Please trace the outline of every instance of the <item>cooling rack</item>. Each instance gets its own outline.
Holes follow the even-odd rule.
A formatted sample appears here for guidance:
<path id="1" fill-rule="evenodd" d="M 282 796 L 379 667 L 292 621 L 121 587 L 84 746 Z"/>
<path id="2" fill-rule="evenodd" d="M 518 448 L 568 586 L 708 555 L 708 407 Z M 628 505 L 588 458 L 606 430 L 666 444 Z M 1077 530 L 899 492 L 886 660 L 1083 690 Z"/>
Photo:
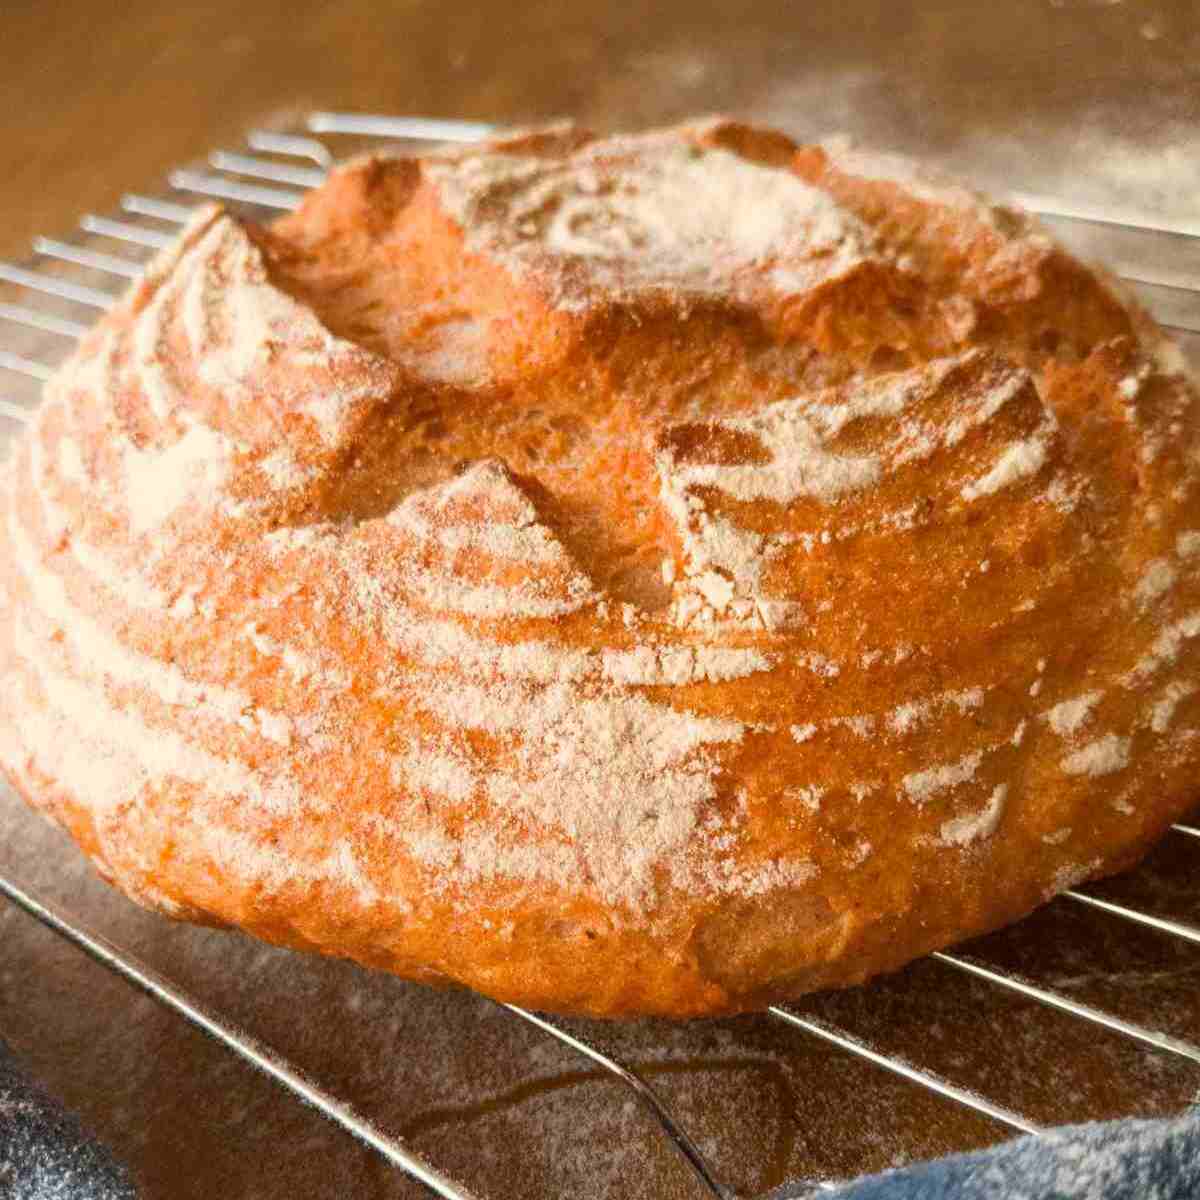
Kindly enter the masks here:
<path id="1" fill-rule="evenodd" d="M 204 165 L 173 170 L 162 193 L 127 193 L 117 213 L 84 215 L 78 232 L 67 239 L 37 238 L 25 263 L 0 262 L 0 443 L 28 419 L 41 387 L 77 339 L 189 217 L 193 204 L 216 198 L 258 220 L 296 207 L 303 189 L 319 184 L 335 157 L 350 149 L 477 140 L 495 131 L 486 123 L 317 111 L 293 129 L 252 131 L 242 149 L 215 151 Z M 468 1200 L 473 1195 L 427 1158 L 362 1115 L 344 1100 L 158 970 L 87 926 L 75 914 L 36 892 L 11 873 L 0 872 L 0 894 L 96 960 L 199 1028 L 430 1189 L 447 1200 Z M 1077 251 L 1107 261 L 1142 303 L 1175 334 L 1193 361 L 1200 352 L 1200 221 L 1152 220 L 1136 213 L 1085 208 L 1031 193 L 1014 193 L 1014 199 L 1039 214 Z M 992 1121 L 998 1132 L 1039 1134 L 1041 1122 L 944 1072 L 921 1065 L 920 1046 L 901 1054 L 850 1027 L 795 1006 L 776 1006 L 763 1016 L 802 1037 L 816 1040 Z M 937 952 L 929 961 L 974 980 L 991 995 L 1015 997 L 1128 1040 L 1148 1052 L 1182 1060 L 1200 1076 L 1200 1046 L 1144 1022 L 1136 1021 L 968 953 Z M 567 1048 L 629 1091 L 688 1165 L 702 1194 L 733 1200 L 740 1194 L 720 1178 L 707 1154 L 664 1098 L 637 1070 L 571 1027 L 513 1005 L 498 1005 L 498 1011 Z M 1107 897 L 1093 888 L 1063 892 L 1062 901 L 1086 910 L 1094 920 L 1130 924 L 1159 937 L 1200 948 L 1200 924 Z M 1176 824 L 1170 837 L 1200 840 L 1200 825 Z M 872 989 L 862 990 L 862 1003 L 871 1004 Z M 814 1190 L 834 1186 L 815 1179 Z"/>

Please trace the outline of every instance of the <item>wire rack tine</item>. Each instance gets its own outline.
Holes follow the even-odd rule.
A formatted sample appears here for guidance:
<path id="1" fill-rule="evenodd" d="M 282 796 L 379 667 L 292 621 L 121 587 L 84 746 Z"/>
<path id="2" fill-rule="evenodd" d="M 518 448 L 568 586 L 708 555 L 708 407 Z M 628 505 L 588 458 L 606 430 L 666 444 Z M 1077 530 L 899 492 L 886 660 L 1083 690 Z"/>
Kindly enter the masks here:
<path id="1" fill-rule="evenodd" d="M 170 173 L 168 179 L 171 186 L 179 190 L 276 210 L 289 211 L 296 208 L 302 198 L 300 193 L 291 190 L 237 182 L 204 172 L 182 169 Z"/>
<path id="2" fill-rule="evenodd" d="M 1160 327 L 1170 333 L 1195 336 L 1200 334 L 1200 320 L 1195 324 L 1183 324 L 1166 319 L 1161 315 L 1156 314 L 1154 307 L 1146 303 L 1144 297 L 1142 302 Z"/>
<path id="3" fill-rule="evenodd" d="M 9 400 L 0 398 L 0 415 L 10 418 L 24 424 L 30 420 L 31 412 L 27 407 Z"/>
<path id="4" fill-rule="evenodd" d="M 1041 1132 L 1040 1128 L 1026 1117 L 910 1064 L 906 1060 L 877 1051 L 862 1040 L 825 1022 L 807 1018 L 779 1006 L 772 1006 L 767 1011 L 773 1017 L 851 1053 L 942 1096 L 1023 1133 L 1036 1134 Z"/>
<path id="5" fill-rule="evenodd" d="M 54 373 L 53 367 L 44 363 L 27 358 L 23 356 L 0 349 L 0 368 L 19 373 L 43 381 L 49 379 Z"/>
<path id="6" fill-rule="evenodd" d="M 116 298 L 113 294 L 57 277 L 36 272 L 0 261 L 0 279 L 41 293 L 58 296 L 92 308 L 107 309 Z"/>
<path id="7" fill-rule="evenodd" d="M 66 261 L 129 279 L 135 278 L 141 274 L 144 265 L 136 261 L 122 258 L 40 236 L 34 240 L 33 247 L 36 254 L 61 261 Z"/>
<path id="8" fill-rule="evenodd" d="M 470 142 L 482 140 L 496 133 L 501 126 L 485 122 L 446 119 L 331 112 L 315 112 L 308 117 L 307 127 L 312 133 L 357 134 L 404 140 Z"/>
<path id="9" fill-rule="evenodd" d="M 717 1179 L 693 1140 L 678 1123 L 658 1094 L 639 1074 L 548 1020 L 535 1013 L 515 1005 L 502 1003 L 502 1007 L 594 1062 L 622 1081 L 636 1094 L 643 1106 L 656 1120 L 661 1128 L 707 1190 L 719 1200 L 734 1200 L 734 1193 Z"/>
<path id="10" fill-rule="evenodd" d="M 1041 215 L 1076 221 L 1082 221 L 1110 225 L 1140 231 L 1147 231 L 1191 237 L 1200 237 L 1200 222 L 1187 220 L 1154 219 L 1148 220 L 1144 215 L 1116 209 L 1066 203 L 1058 199 L 1022 191 L 1010 193 L 1012 199 L 1022 207 Z"/>
<path id="11" fill-rule="evenodd" d="M 254 130 L 248 135 L 247 143 L 252 149 L 284 156 L 308 159 L 323 167 L 330 167 L 333 162 L 333 155 L 320 141 L 314 138 L 265 130 Z"/>
<path id="12" fill-rule="evenodd" d="M 198 1027 L 292 1093 L 312 1105 L 396 1166 L 412 1175 L 445 1200 L 474 1200 L 474 1196 L 357 1113 L 347 1104 L 310 1081 L 273 1050 L 228 1024 L 149 966 L 121 950 L 101 935 L 87 929 L 51 902 L 40 899 L 23 886 L 0 873 L 0 894 L 100 963 Z"/>
<path id="13" fill-rule="evenodd" d="M 1142 305 L 1160 325 L 1169 330 L 1191 334 L 1200 333 L 1200 304 L 1192 303 L 1195 299 L 1197 290 L 1160 283 L 1120 270 L 1116 274 L 1133 289 Z"/>
<path id="14" fill-rule="evenodd" d="M 83 231 L 159 250 L 169 246 L 173 238 L 169 234 L 142 226 L 109 218 L 95 214 L 87 214 L 79 221 Z"/>
<path id="15" fill-rule="evenodd" d="M 194 212 L 192 208 L 155 197 L 150 197 L 135 193 L 127 193 L 122 196 L 120 204 L 123 211 L 134 214 L 147 216 L 177 224 L 183 224 L 190 220 Z"/>
<path id="16" fill-rule="evenodd" d="M 1123 918 L 1137 924 L 1177 937 L 1200 946 L 1200 928 L 1168 919 L 1158 917 L 1108 901 L 1073 890 L 1066 890 L 1059 895 L 1075 901 Z"/>
<path id="17" fill-rule="evenodd" d="M 1013 974 L 1001 972 L 968 958 L 935 951 L 930 957 L 953 968 L 994 985 L 1017 993 L 1055 1010 L 1067 1013 L 1163 1051 L 1182 1057 L 1200 1065 L 1200 1048 L 1166 1034 L 1140 1026 L 1071 999 L 1058 993 L 1034 985 Z"/>
<path id="18" fill-rule="evenodd" d="M 1172 826 L 1173 831 L 1197 838 L 1200 838 L 1200 828 L 1189 824 L 1178 823 Z"/>
<path id="19" fill-rule="evenodd" d="M 313 167 L 305 167 L 275 162 L 250 155 L 218 150 L 209 155 L 209 163 L 215 169 L 274 182 L 292 184 L 306 189 L 320 185 L 326 179 L 326 171 Z"/>
<path id="20" fill-rule="evenodd" d="M 1151 269 L 1125 266 L 1118 263 L 1116 267 L 1117 274 L 1130 282 L 1177 292 L 1192 294 L 1200 292 L 1200 277 L 1160 267 Z"/>
<path id="21" fill-rule="evenodd" d="M 14 323 L 71 338 L 80 338 L 88 331 L 88 326 L 81 323 L 23 306 L 4 303 L 0 303 L 0 318 Z"/>

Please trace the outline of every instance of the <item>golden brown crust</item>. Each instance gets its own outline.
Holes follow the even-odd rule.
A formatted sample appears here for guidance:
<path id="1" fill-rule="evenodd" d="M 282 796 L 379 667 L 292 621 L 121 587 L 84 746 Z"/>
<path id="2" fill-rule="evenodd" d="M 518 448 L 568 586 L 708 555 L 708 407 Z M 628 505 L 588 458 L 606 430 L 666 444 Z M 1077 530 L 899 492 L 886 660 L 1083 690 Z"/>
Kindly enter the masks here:
<path id="1" fill-rule="evenodd" d="M 60 822 L 118 888 L 162 911 L 544 1009 L 607 1015 L 710 1015 L 857 981 L 1021 915 L 1068 885 L 1130 865 L 1195 798 L 1200 626 L 1197 393 L 1172 346 L 1107 280 L 1076 263 L 1032 221 L 906 163 L 839 145 L 799 148 L 774 132 L 716 121 L 605 142 L 568 128 L 422 160 L 369 159 L 347 165 L 270 230 L 209 210 L 90 336 L 57 379 L 7 469 L 0 537 L 0 763 L 29 800 Z"/>

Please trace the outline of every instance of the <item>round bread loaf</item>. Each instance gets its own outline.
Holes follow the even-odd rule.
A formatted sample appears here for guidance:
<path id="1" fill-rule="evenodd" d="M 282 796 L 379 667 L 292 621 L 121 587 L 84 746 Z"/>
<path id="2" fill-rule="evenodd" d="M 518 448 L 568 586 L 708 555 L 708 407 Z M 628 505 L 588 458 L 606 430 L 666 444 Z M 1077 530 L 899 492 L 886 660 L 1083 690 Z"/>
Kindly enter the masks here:
<path id="1" fill-rule="evenodd" d="M 1036 222 L 901 160 L 716 121 L 622 138 L 554 128 L 439 156 L 352 161 L 269 230 L 212 207 L 199 214 L 58 374 L 5 470 L 0 535 L 0 756 L 7 774 L 127 895 L 162 912 L 546 1010 L 602 1015 L 726 1013 L 865 978 L 1016 918 L 1078 881 L 1128 867 L 1194 800 L 1200 763 L 1200 436 L 1196 392 L 1177 349 L 1109 280 L 1071 259 Z"/>

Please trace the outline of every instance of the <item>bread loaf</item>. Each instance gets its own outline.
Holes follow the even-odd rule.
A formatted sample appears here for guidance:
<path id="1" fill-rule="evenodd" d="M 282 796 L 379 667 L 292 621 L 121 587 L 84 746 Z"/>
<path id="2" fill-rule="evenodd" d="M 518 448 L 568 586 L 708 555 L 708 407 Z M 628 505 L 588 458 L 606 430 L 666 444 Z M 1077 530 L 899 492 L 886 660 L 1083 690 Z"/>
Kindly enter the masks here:
<path id="1" fill-rule="evenodd" d="M 69 832 L 105 877 L 138 902 L 174 916 L 547 1010 L 602 1015 L 718 1015 L 861 980 L 1019 917 L 1076 882 L 1129 867 L 1194 800 L 1200 764 L 1200 436 L 1196 393 L 1178 351 L 1109 278 L 1074 261 L 1035 221 L 902 160 L 719 121 L 603 140 L 573 128 L 543 130 L 441 155 L 352 161 L 269 229 L 206 208 L 97 327 L 56 377 L 5 469 L 0 537 L 0 761 L 16 787 Z"/>

